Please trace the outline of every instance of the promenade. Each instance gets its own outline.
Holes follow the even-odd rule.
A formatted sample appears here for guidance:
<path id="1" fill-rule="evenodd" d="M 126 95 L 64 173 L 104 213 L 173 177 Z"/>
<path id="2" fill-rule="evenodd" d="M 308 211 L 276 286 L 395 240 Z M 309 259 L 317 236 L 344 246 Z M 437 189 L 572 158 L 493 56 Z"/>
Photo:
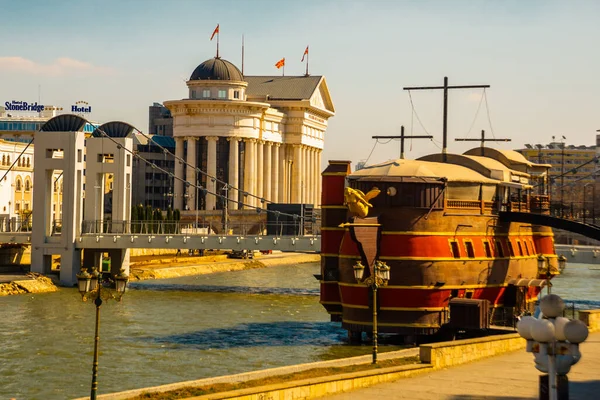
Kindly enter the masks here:
<path id="1" fill-rule="evenodd" d="M 517 351 L 450 368 L 427 373 L 389 383 L 382 384 L 337 395 L 327 396 L 326 400 L 349 400 L 359 399 L 363 400 L 400 399 L 428 400 L 437 399 L 449 400 L 476 399 L 538 399 L 538 377 L 540 373 L 534 368 L 533 355 L 523 350 Z M 574 365 L 568 375 L 570 382 L 570 400 L 591 400 L 600 398 L 600 331 L 592 334 L 580 347 L 582 357 L 578 364 Z"/>

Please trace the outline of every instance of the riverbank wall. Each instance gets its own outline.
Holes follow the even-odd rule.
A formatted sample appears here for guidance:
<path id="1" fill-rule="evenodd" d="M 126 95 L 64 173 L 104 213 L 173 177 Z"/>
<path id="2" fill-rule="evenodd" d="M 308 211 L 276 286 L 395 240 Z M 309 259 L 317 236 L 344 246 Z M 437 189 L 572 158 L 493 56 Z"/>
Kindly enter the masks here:
<path id="1" fill-rule="evenodd" d="M 278 254 L 266 255 L 252 259 L 229 259 L 225 256 L 191 257 L 181 257 L 165 260 L 158 264 L 148 265 L 143 264 L 136 265 L 132 265 L 130 269 L 130 280 L 165 279 L 187 276 L 199 275 L 220 272 L 236 271 L 250 269 L 318 262 L 320 261 L 320 255 L 313 253 L 280 253 Z"/>
<path id="2" fill-rule="evenodd" d="M 54 292 L 59 290 L 52 280 L 50 278 L 37 274 L 28 273 L 21 278 L 16 279 L 9 282 L 0 283 L 0 296 L 31 293 L 37 293 Z"/>

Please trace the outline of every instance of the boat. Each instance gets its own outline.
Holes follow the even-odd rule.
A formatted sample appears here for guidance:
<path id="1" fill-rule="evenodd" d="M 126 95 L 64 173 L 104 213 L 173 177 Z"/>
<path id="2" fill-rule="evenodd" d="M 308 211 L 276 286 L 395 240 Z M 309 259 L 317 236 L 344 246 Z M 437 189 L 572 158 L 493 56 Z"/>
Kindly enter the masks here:
<path id="1" fill-rule="evenodd" d="M 373 330 L 373 304 L 376 304 L 378 331 L 419 338 L 438 334 L 444 327 L 485 329 L 495 325 L 512 326 L 520 315 L 533 312 L 536 299 L 549 280 L 560 273 L 551 228 L 534 224 L 509 222 L 502 218 L 502 211 L 550 214 L 550 201 L 547 188 L 549 165 L 532 163 L 519 153 L 481 146 L 459 154 L 442 153 L 428 155 L 415 160 L 401 158 L 365 167 L 352 173 L 350 161 L 331 160 L 322 174 L 322 204 L 320 301 L 333 321 L 341 322 L 351 339 Z M 376 263 L 389 266 L 389 280 L 376 290 L 355 278 L 354 271 L 364 265 L 366 277 L 373 276 Z"/>

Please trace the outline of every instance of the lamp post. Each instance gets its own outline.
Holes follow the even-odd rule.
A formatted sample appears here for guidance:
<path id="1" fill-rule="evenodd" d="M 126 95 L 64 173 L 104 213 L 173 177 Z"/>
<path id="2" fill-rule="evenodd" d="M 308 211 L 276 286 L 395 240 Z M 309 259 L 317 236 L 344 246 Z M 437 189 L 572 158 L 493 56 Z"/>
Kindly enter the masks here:
<path id="1" fill-rule="evenodd" d="M 585 224 L 586 208 L 586 199 L 587 193 L 586 188 L 589 186 L 593 187 L 592 188 L 592 208 L 591 212 L 592 218 L 592 224 L 595 225 L 595 182 L 593 183 L 588 183 L 584 185 L 583 197 L 584 213 L 584 222 Z"/>
<path id="2" fill-rule="evenodd" d="M 377 340 L 378 336 L 377 325 L 377 291 L 379 287 L 386 286 L 390 278 L 390 267 L 383 262 L 375 261 L 373 268 L 373 274 L 363 280 L 364 272 L 365 268 L 360 261 L 353 266 L 356 282 L 365 284 L 371 288 L 373 295 L 373 340 L 372 361 L 373 365 L 377 363 L 377 349 L 378 345 Z"/>
<path id="3" fill-rule="evenodd" d="M 565 306 L 563 301 L 558 295 L 549 294 L 540 300 L 540 306 L 541 315 L 537 318 L 530 316 L 525 316 L 518 322 L 517 327 L 519 335 L 527 340 L 526 351 L 534 354 L 534 360 L 536 369 L 547 374 L 548 398 L 552 400 L 559 400 L 559 394 L 561 398 L 568 398 L 568 381 L 567 374 L 572 366 L 580 360 L 581 356 L 579 349 L 579 344 L 586 340 L 589 332 L 587 327 L 581 320 L 568 319 L 561 316 Z M 540 398 L 542 398 L 542 387 L 546 387 L 545 376 L 540 376 Z"/>
<path id="4" fill-rule="evenodd" d="M 548 294 L 551 294 L 551 287 L 552 285 L 550 281 L 555 274 L 552 273 L 549 261 L 549 259 L 541 254 L 539 254 L 537 258 L 538 268 L 538 275 L 545 275 L 546 279 L 546 283 Z M 560 273 L 565 269 L 566 265 L 566 257 L 561 254 L 558 258 L 558 269 Z"/>
<path id="5" fill-rule="evenodd" d="M 105 281 L 102 280 L 102 274 L 94 267 L 90 275 L 83 267 L 81 273 L 77 275 L 78 288 L 84 302 L 92 298 L 96 307 L 95 332 L 92 378 L 90 400 L 96 400 L 98 384 L 97 378 L 98 374 L 98 352 L 99 336 L 100 310 L 103 300 L 114 299 L 120 302 L 125 292 L 129 276 L 125 274 L 124 269 L 121 269 L 120 273 L 113 278 Z M 104 285 L 110 285 L 115 283 L 115 289 L 110 289 Z"/>

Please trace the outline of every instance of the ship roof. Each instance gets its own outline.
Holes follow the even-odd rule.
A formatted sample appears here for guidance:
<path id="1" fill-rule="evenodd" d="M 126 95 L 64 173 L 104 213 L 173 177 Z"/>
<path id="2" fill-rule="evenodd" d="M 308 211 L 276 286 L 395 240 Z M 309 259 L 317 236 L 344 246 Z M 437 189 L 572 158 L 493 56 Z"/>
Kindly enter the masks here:
<path id="1" fill-rule="evenodd" d="M 499 184 L 498 180 L 488 178 L 472 169 L 459 165 L 438 162 L 418 160 L 397 159 L 374 165 L 365 167 L 355 172 L 348 177 L 351 179 L 361 179 L 395 181 L 436 181 L 445 180 L 449 182 L 459 182 L 480 183 Z"/>
<path id="2" fill-rule="evenodd" d="M 528 160 L 519 152 L 512 150 L 503 150 L 487 147 L 482 148 L 480 147 L 476 147 L 465 152 L 464 155 L 482 156 L 481 155 L 483 149 L 483 156 L 494 159 L 511 169 L 523 171 L 536 170 L 542 170 L 552 167 L 548 164 L 537 164 Z"/>
<path id="3" fill-rule="evenodd" d="M 511 169 L 497 160 L 488 157 L 471 155 L 447 154 L 446 157 L 446 162 L 450 164 L 460 165 L 476 171 L 486 177 L 506 182 L 512 182 L 514 177 L 523 177 L 530 178 L 529 174 Z M 419 160 L 434 162 L 443 162 L 443 154 L 439 153 L 435 153 L 419 158 Z"/>

